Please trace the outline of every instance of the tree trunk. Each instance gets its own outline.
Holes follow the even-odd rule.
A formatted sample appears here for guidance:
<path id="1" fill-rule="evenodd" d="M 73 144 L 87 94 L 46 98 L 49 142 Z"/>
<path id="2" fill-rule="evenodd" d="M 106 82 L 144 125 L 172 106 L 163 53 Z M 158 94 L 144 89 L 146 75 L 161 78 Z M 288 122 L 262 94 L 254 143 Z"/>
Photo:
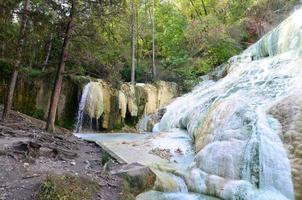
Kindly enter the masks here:
<path id="1" fill-rule="evenodd" d="M 134 31 L 135 21 L 134 16 L 135 18 L 134 13 L 134 0 L 131 0 L 131 84 L 135 85 L 135 38 L 134 33 L 135 35 Z"/>
<path id="2" fill-rule="evenodd" d="M 5 102 L 4 103 L 4 108 L 2 116 L 2 120 L 6 120 L 11 110 L 14 92 L 18 75 L 18 72 L 20 65 L 23 49 L 25 38 L 25 34 L 28 22 L 28 12 L 30 1 L 31 0 L 26 0 L 24 5 L 23 12 L 24 13 L 21 21 L 21 25 L 19 34 L 18 45 L 16 54 L 16 58 L 14 62 L 13 68 L 13 72 L 11 76 L 9 85 L 7 89 Z"/>
<path id="3" fill-rule="evenodd" d="M 139 66 L 140 57 L 139 56 L 140 51 L 139 40 L 139 11 L 138 13 L 139 9 L 139 7 L 138 9 L 139 5 L 137 3 L 135 7 L 136 11 L 136 19 L 135 17 L 136 25 L 136 68 L 140 67 Z"/>
<path id="4" fill-rule="evenodd" d="M 63 81 L 63 74 L 65 67 L 65 63 L 67 59 L 68 55 L 68 47 L 70 39 L 72 28 L 72 24 L 74 12 L 74 2 L 72 2 L 72 6 L 69 18 L 69 20 L 66 27 L 65 33 L 64 40 L 61 52 L 60 61 L 57 70 L 54 87 L 52 92 L 51 101 L 49 107 L 48 117 L 46 125 L 46 131 L 50 132 L 54 132 L 55 130 L 55 122 L 57 109 Z"/>
<path id="5" fill-rule="evenodd" d="M 2 59 L 4 59 L 5 51 L 5 44 L 3 43 L 1 47 L 2 47 L 1 50 L 1 55 Z"/>
<path id="6" fill-rule="evenodd" d="M 155 0 L 153 0 L 152 5 L 152 70 L 153 80 L 155 81 L 157 78 L 156 70 L 155 61 Z"/>
<path id="7" fill-rule="evenodd" d="M 209 15 L 208 14 L 204 1 L 205 0 L 200 0 L 202 1 L 202 5 L 204 10 L 205 15 Z"/>
<path id="8" fill-rule="evenodd" d="M 13 73 L 12 73 L 9 85 L 8 90 L 6 94 L 6 97 L 4 107 L 2 118 L 3 120 L 7 119 L 8 116 L 11 109 L 12 105 L 13 96 L 16 83 L 18 74 L 18 70 L 14 69 Z"/>
<path id="9" fill-rule="evenodd" d="M 48 64 L 50 53 L 51 53 L 52 45 L 53 34 L 51 32 L 49 43 L 47 47 L 47 50 L 45 59 L 42 66 L 42 71 L 45 71 L 46 67 Z"/>

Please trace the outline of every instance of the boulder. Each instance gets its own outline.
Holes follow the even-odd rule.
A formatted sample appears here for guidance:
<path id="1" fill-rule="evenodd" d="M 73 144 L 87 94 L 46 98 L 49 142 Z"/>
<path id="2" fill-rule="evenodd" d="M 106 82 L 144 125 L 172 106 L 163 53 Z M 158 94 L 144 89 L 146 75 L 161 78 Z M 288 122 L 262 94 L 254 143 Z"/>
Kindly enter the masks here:
<path id="1" fill-rule="evenodd" d="M 150 169 L 150 168 L 137 163 L 133 163 L 125 165 L 122 168 L 117 170 L 111 171 L 112 174 L 116 174 L 121 176 L 123 178 L 124 182 L 124 187 L 128 187 L 123 189 L 125 190 L 136 196 L 137 195 L 145 191 L 150 190 L 154 185 L 154 181 L 155 183 L 156 176 Z"/>

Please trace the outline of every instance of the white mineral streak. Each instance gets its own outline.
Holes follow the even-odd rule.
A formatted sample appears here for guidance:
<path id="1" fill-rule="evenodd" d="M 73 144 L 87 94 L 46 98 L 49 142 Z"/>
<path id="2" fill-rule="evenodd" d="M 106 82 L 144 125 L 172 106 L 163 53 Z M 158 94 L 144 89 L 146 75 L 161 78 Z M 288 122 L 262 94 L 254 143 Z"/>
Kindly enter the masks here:
<path id="1" fill-rule="evenodd" d="M 292 170 L 295 174 L 302 165 L 300 154 L 302 146 L 291 141 L 288 135 L 300 141 L 301 132 L 293 132 L 297 129 L 297 122 L 291 133 L 284 132 L 291 122 L 287 122 L 285 116 L 295 115 L 286 110 L 283 105 L 283 111 L 277 112 L 275 107 L 283 102 L 290 97 L 294 102 L 294 95 L 302 97 L 302 20 L 302 9 L 299 9 L 276 28 L 246 50 L 240 55 L 230 59 L 227 76 L 217 82 L 209 81 L 204 81 L 190 93 L 178 98 L 166 107 L 167 111 L 159 123 L 155 126 L 154 131 L 173 131 L 177 129 L 185 129 L 194 141 L 197 153 L 194 161 L 188 169 L 189 172 L 182 175 L 190 191 L 218 197 L 224 199 L 268 200 L 272 199 L 277 200 L 290 199 L 301 198 L 301 176 L 292 178 Z M 291 167 L 289 157 L 285 147 L 289 147 L 291 162 L 295 165 Z M 296 109 L 302 108 L 296 100 Z M 300 123 L 300 119 L 292 117 L 295 121 Z M 295 146 L 298 150 L 294 151 Z"/>

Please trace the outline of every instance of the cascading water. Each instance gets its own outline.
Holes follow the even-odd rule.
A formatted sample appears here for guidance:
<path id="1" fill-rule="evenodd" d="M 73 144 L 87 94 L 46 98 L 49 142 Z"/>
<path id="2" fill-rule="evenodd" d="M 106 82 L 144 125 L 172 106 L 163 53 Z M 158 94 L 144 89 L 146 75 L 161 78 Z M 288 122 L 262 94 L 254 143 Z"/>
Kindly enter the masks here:
<path id="1" fill-rule="evenodd" d="M 155 125 L 153 132 L 171 132 L 181 129 L 190 135 L 195 144 L 196 154 L 194 161 L 188 168 L 188 172 L 180 172 L 174 173 L 184 179 L 190 192 L 200 193 L 226 199 L 270 200 L 295 199 L 292 179 L 290 162 L 285 148 L 281 139 L 281 126 L 279 122 L 268 114 L 268 110 L 279 100 L 293 94 L 302 94 L 302 9 L 300 8 L 274 30 L 270 32 L 240 55 L 230 59 L 227 74 L 224 78 L 216 82 L 210 80 L 204 81 L 190 93 L 178 98 L 174 102 L 167 106 L 167 110 L 159 123 Z M 153 199 L 149 197 L 156 194 L 154 198 L 173 199 L 170 195 L 153 191 L 139 196 L 138 199 Z M 188 195 L 182 199 L 192 198 Z"/>
<path id="2" fill-rule="evenodd" d="M 76 123 L 75 132 L 78 133 L 82 131 L 82 126 L 83 122 L 84 112 L 85 107 L 88 94 L 90 87 L 90 83 L 89 83 L 84 86 L 81 98 L 79 105 L 78 112 L 76 120 Z"/>
<path id="3" fill-rule="evenodd" d="M 76 127 L 75 132 L 78 133 L 82 132 L 82 129 L 85 128 L 85 131 L 98 131 L 99 129 L 99 120 L 102 115 L 103 115 L 104 111 L 104 99 L 103 88 L 101 82 L 90 82 L 84 86 L 82 93 L 81 99 L 79 103 L 79 107 L 77 116 L 76 121 Z"/>
<path id="4" fill-rule="evenodd" d="M 147 132 L 148 128 L 148 123 L 151 117 L 148 115 L 144 115 L 142 119 L 138 122 L 137 128 L 139 132 Z"/>

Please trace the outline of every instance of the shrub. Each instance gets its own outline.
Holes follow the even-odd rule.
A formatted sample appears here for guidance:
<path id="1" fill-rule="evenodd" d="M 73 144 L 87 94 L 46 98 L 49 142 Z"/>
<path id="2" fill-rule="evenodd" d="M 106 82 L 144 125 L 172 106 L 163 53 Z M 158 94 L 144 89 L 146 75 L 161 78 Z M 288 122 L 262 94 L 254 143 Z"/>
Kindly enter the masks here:
<path id="1" fill-rule="evenodd" d="M 61 176 L 48 176 L 44 182 L 42 184 L 39 189 L 38 193 L 36 197 L 37 200 L 88 200 L 92 199 L 93 195 L 96 190 L 97 186 L 96 187 L 97 184 L 93 182 L 86 179 L 73 176 L 69 175 L 63 175 Z"/>

